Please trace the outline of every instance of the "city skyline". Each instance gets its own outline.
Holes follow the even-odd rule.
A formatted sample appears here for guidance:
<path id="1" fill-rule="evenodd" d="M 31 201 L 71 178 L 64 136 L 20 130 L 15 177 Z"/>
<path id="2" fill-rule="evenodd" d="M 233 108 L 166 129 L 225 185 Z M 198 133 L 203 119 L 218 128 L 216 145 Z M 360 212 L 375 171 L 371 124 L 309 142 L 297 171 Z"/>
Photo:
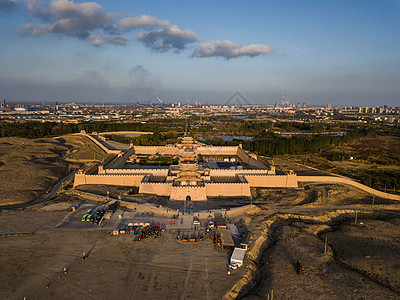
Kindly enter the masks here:
<path id="1" fill-rule="evenodd" d="M 361 106 L 387 104 L 397 106 L 400 98 L 400 45 L 398 41 L 400 30 L 400 1 L 338 1 L 330 3 L 311 1 L 294 2 L 251 1 L 233 4 L 227 1 L 194 3 L 174 1 L 145 3 L 122 1 L 116 3 L 57 0 L 40 2 L 34 1 L 1 0 L 0 5 L 1 31 L 0 84 L 1 98 L 6 98 L 8 102 L 68 101 L 106 103 L 143 103 L 155 100 L 155 92 L 166 103 L 176 102 L 197 101 L 203 104 L 224 104 L 238 89 L 251 104 L 270 104 L 281 101 L 282 94 L 293 102 L 304 102 L 311 105 L 355 105 Z"/>

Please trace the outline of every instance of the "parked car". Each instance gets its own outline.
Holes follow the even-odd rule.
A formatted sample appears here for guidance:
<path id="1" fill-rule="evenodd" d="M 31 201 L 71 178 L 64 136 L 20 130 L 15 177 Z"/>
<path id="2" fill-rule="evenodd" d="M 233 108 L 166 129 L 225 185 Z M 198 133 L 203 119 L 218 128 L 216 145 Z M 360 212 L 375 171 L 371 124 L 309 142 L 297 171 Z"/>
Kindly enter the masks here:
<path id="1" fill-rule="evenodd" d="M 193 225 L 196 226 L 200 226 L 201 225 L 199 219 L 198 218 L 194 218 L 193 221 Z"/>

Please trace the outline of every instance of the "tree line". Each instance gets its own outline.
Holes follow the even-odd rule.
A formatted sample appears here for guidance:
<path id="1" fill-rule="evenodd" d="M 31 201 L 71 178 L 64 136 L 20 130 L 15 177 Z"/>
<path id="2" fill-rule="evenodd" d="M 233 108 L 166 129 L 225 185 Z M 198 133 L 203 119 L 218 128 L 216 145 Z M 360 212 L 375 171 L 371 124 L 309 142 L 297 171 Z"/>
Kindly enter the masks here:
<path id="1" fill-rule="evenodd" d="M 231 141 L 225 141 L 220 138 L 209 139 L 205 141 L 208 144 L 219 146 L 230 146 L 242 144 L 244 149 L 262 155 L 271 156 L 269 155 L 290 154 L 316 153 L 333 146 L 339 145 L 362 137 L 371 136 L 375 135 L 376 133 L 374 129 L 360 129 L 343 136 L 319 135 L 313 135 L 309 136 L 301 135 L 297 135 L 289 137 L 284 137 L 278 134 L 270 133 L 265 133 L 256 137 L 252 140 L 243 140 L 235 139 Z"/>

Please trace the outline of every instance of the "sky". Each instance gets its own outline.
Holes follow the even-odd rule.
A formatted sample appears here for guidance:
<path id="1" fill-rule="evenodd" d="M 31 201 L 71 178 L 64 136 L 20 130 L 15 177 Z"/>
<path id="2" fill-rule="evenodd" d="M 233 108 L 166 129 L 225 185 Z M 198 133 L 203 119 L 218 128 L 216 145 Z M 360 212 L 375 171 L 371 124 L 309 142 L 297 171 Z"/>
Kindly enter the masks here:
<path id="1" fill-rule="evenodd" d="M 266 104 L 281 103 L 283 95 L 290 103 L 305 102 L 309 105 L 337 105 L 360 106 L 383 105 L 400 106 L 400 0 L 275 1 L 263 0 L 197 1 L 153 0 L 145 1 L 127 0 L 90 2 L 61 0 L 0 0 L 0 98 L 5 98 L 7 102 L 37 102 L 48 101 L 88 103 L 143 103 L 156 102 L 155 94 L 166 103 L 180 103 L 225 104 L 237 90 L 252 104 Z"/>

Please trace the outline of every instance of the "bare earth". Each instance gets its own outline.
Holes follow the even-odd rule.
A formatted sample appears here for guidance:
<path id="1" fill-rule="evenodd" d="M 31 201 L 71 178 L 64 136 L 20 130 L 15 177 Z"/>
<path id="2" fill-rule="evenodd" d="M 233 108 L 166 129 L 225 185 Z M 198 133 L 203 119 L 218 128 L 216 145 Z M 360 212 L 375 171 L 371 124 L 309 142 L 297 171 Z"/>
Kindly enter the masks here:
<path id="1" fill-rule="evenodd" d="M 235 208 L 228 212 L 228 218 L 238 226 L 239 230 L 249 230 L 253 236 L 244 266 L 227 274 L 228 251 L 215 250 L 210 239 L 195 243 L 184 243 L 176 240 L 177 229 L 168 229 L 158 238 L 150 238 L 138 243 L 130 236 L 110 236 L 111 230 L 116 223 L 109 221 L 101 228 L 79 221 L 84 209 L 74 215 L 78 225 L 59 226 L 72 215 L 70 209 L 73 204 L 96 204 L 80 196 L 66 193 L 71 186 L 66 186 L 56 198 L 45 203 L 18 210 L 0 210 L 0 233 L 34 231 L 32 236 L 0 236 L 0 299 L 132 299 L 232 299 L 237 297 L 249 299 L 271 299 L 272 293 L 275 299 L 400 299 L 400 204 L 383 199 L 376 198 L 347 186 L 314 184 L 308 184 L 295 189 L 252 189 L 254 206 L 247 208 Z M 32 201 L 42 195 L 72 168 L 55 160 L 70 146 L 76 147 L 67 151 L 66 161 L 85 163 L 95 158 L 99 162 L 108 158 L 106 154 L 92 144 L 73 135 L 56 139 L 31 140 L 16 138 L 0 138 L 0 182 L 7 183 L 0 186 L 1 204 Z M 275 160 L 278 171 L 290 169 L 307 174 L 321 174 L 321 171 L 282 160 Z M 151 201 L 151 197 L 139 196 L 128 190 L 116 187 L 109 193 L 114 197 L 131 197 L 140 203 Z M 92 187 L 87 191 L 104 195 L 109 187 Z M 300 274 L 296 274 L 296 262 L 300 258 L 302 266 Z M 195 204 L 195 209 L 204 209 L 208 203 Z M 81 260 L 84 252 L 89 255 L 87 260 Z M 169 205 L 166 199 L 157 204 Z M 63 267 L 69 268 L 67 274 L 63 274 Z"/>
<path id="2" fill-rule="evenodd" d="M 34 140 L 19 138 L 0 138 L 0 183 L 0 205 L 4 205 L 29 202 L 37 199 L 45 193 L 50 190 L 53 185 L 66 175 L 69 170 L 67 165 L 56 161 L 67 148 L 67 147 L 56 140 L 52 139 L 34 139 Z"/>
<path id="3" fill-rule="evenodd" d="M 68 135 L 61 138 L 57 138 L 28 139 L 15 137 L 7 138 L 0 138 L 0 183 L 0 205 L 7 205 L 31 202 L 40 198 L 65 176 L 71 173 L 78 168 L 78 163 L 85 163 L 88 168 L 94 166 L 93 159 L 97 160 L 99 163 L 107 159 L 108 155 L 92 142 L 89 142 L 87 138 L 75 135 Z M 64 151 L 66 155 L 64 158 L 67 163 L 57 161 Z"/>
<path id="4" fill-rule="evenodd" d="M 94 298 L 103 299 L 220 299 L 243 274 L 243 269 L 228 276 L 227 272 L 227 252 L 214 249 L 211 238 L 197 243 L 186 243 L 176 240 L 176 231 L 168 230 L 158 238 L 150 238 L 138 243 L 129 236 L 110 236 L 110 229 L 54 229 L 58 223 L 70 210 L 52 210 L 61 208 L 62 204 L 50 204 L 51 208 L 34 208 L 16 212 L 4 211 L 0 212 L 0 230 L 22 231 L 32 228 L 39 231 L 30 236 L 1 238 L 0 249 L 0 299 L 7 299 L 68 299 Z M 81 258 L 83 252 L 90 253 L 90 256 L 84 262 Z M 62 271 L 65 266 L 69 268 L 65 276 Z M 20 220 L 27 220 L 26 224 Z"/>
<path id="5" fill-rule="evenodd" d="M 273 236 L 275 244 L 265 251 L 262 260 L 261 278 L 252 291 L 247 295 L 246 299 L 266 299 L 268 294 L 273 294 L 279 299 L 397 299 L 400 295 L 400 267 L 399 263 L 400 253 L 400 243 L 394 239 L 399 232 L 400 218 L 393 221 L 363 221 L 364 225 L 354 226 L 349 224 L 339 226 L 335 231 L 327 233 L 327 239 L 334 255 L 324 255 L 324 234 L 321 240 L 306 229 L 311 226 L 295 222 L 288 226 L 284 226 L 276 230 Z M 303 267 L 302 272 L 298 275 L 295 269 L 297 259 L 300 259 Z M 388 229 L 388 235 L 379 236 L 381 227 Z M 379 226 L 375 227 L 375 223 L 380 223 Z"/>

